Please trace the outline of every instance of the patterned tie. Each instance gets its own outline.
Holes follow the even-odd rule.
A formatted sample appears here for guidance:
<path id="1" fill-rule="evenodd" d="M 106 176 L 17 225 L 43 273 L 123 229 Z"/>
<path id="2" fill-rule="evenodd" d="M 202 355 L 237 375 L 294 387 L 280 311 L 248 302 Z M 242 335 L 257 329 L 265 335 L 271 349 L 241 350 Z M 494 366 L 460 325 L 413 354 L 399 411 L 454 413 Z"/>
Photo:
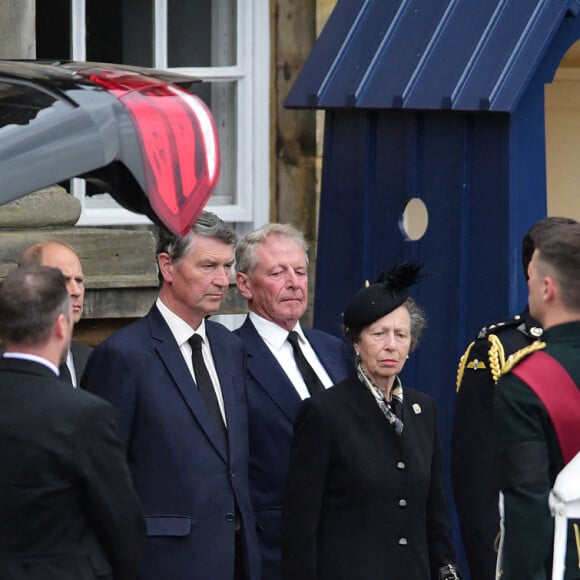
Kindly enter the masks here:
<path id="1" fill-rule="evenodd" d="M 302 376 L 310 395 L 315 393 L 324 391 L 325 389 L 319 378 L 306 359 L 299 344 L 299 334 L 295 331 L 291 331 L 288 336 L 288 340 L 292 347 L 296 364 Z"/>
<path id="2" fill-rule="evenodd" d="M 403 417 L 402 416 L 402 405 L 400 399 L 393 397 L 389 405 L 392 411 L 398 419 L 402 422 Z"/>
<path id="3" fill-rule="evenodd" d="M 224 443 L 227 448 L 227 433 L 225 424 L 222 416 L 214 387 L 202 355 L 202 346 L 203 338 L 198 334 L 194 334 L 188 341 L 192 349 L 192 361 L 195 378 L 198 389 L 208 411 L 217 424 Z"/>

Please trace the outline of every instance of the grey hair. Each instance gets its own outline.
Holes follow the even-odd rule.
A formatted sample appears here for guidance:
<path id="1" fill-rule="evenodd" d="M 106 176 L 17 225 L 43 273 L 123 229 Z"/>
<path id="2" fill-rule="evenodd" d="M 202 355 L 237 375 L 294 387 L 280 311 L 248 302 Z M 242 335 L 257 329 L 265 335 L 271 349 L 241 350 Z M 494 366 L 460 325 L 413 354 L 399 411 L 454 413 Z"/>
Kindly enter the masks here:
<path id="1" fill-rule="evenodd" d="M 192 251 L 195 241 L 196 236 L 212 238 L 234 246 L 237 240 L 237 235 L 229 225 L 222 220 L 215 214 L 207 211 L 203 211 L 194 225 L 186 235 L 182 237 L 176 235 L 172 233 L 163 226 L 159 226 L 157 238 L 156 256 L 162 253 L 167 253 L 171 258 L 173 262 L 178 263 L 181 259 Z M 160 272 L 158 272 L 158 277 L 161 284 L 163 282 L 163 278 Z"/>
<path id="2" fill-rule="evenodd" d="M 410 316 L 410 332 L 411 336 L 409 353 L 410 352 L 414 351 L 418 345 L 420 339 L 422 335 L 423 331 L 427 324 L 427 320 L 424 310 L 409 296 L 402 305 L 406 307 Z M 360 340 L 361 333 L 365 327 L 359 328 L 344 328 L 345 337 L 353 344 Z"/>
<path id="3" fill-rule="evenodd" d="M 288 223 L 269 223 L 243 236 L 238 243 L 235 250 L 236 268 L 238 272 L 250 273 L 256 268 L 255 252 L 256 248 L 264 243 L 268 236 L 274 235 L 284 237 L 297 243 L 303 249 L 308 265 L 308 245 L 302 232 L 292 225 Z"/>
<path id="4" fill-rule="evenodd" d="M 407 308 L 409 312 L 411 321 L 411 337 L 410 352 L 414 351 L 418 345 L 423 332 L 427 324 L 426 315 L 424 311 L 413 299 L 409 297 L 404 304 Z"/>

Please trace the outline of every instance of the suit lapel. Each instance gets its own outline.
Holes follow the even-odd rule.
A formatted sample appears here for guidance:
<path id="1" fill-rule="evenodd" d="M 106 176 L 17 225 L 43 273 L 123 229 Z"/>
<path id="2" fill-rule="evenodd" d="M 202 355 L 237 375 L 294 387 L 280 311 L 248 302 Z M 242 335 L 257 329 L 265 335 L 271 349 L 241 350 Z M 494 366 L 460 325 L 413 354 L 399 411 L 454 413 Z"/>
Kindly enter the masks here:
<path id="1" fill-rule="evenodd" d="M 265 343 L 248 317 L 239 330 L 239 334 L 245 345 L 248 355 L 247 364 L 248 372 L 253 376 L 255 380 L 288 418 L 293 422 L 301 402 L 301 398 L 283 370 Z"/>
<path id="2" fill-rule="evenodd" d="M 174 384 L 205 434 L 222 458 L 227 462 L 226 451 L 214 421 L 209 415 L 173 335 L 157 308 L 154 306 L 148 314 L 149 324 L 152 338 L 158 342 L 156 349 L 164 365 Z"/>
<path id="3" fill-rule="evenodd" d="M 341 358 L 342 350 L 335 348 L 329 348 L 329 344 L 327 340 L 322 340 L 324 335 L 314 332 L 310 329 L 304 329 L 305 334 L 332 381 L 336 383 L 344 379 L 345 371 L 345 361 Z"/>
<path id="4" fill-rule="evenodd" d="M 233 443 L 232 438 L 234 433 L 238 432 L 237 424 L 238 414 L 234 411 L 236 408 L 235 397 L 236 387 L 234 381 L 242 381 L 242 368 L 238 368 L 238 376 L 234 372 L 234 367 L 231 363 L 232 359 L 229 352 L 219 351 L 225 347 L 219 339 L 215 329 L 214 323 L 206 322 L 206 333 L 212 353 L 214 363 L 220 384 L 224 405 L 224 411 L 226 415 L 228 446 L 231 451 Z"/>
<path id="5" fill-rule="evenodd" d="M 72 352 L 74 366 L 77 379 L 77 385 L 80 384 L 80 380 L 85 368 L 89 357 L 92 351 L 92 349 L 80 343 L 73 341 L 71 344 L 71 354 Z"/>

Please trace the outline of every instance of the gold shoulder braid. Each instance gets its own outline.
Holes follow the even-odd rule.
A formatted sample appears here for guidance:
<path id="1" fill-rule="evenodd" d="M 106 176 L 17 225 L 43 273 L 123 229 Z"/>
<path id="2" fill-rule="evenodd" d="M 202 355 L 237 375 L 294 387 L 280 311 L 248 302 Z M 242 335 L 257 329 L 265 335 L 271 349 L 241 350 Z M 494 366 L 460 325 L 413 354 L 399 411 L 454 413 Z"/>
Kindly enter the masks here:
<path id="1" fill-rule="evenodd" d="M 505 362 L 505 351 L 502 343 L 497 335 L 491 334 L 487 337 L 491 345 L 488 352 L 489 359 L 490 371 L 495 385 L 498 381 L 501 375 L 501 370 Z"/>
<path id="2" fill-rule="evenodd" d="M 577 523 L 573 523 L 573 526 L 575 537 L 576 546 L 578 558 L 578 567 L 580 570 L 580 531 L 579 527 Z"/>
<path id="3" fill-rule="evenodd" d="M 546 343 L 539 340 L 534 341 L 534 342 L 510 355 L 505 363 L 501 369 L 501 375 L 504 375 L 510 372 L 516 364 L 532 353 L 536 351 L 544 349 L 546 347 Z"/>
<path id="4" fill-rule="evenodd" d="M 469 355 L 472 348 L 476 341 L 472 341 L 467 348 L 465 352 L 461 357 L 459 363 L 457 372 L 456 385 L 456 391 L 458 392 L 460 388 Z"/>

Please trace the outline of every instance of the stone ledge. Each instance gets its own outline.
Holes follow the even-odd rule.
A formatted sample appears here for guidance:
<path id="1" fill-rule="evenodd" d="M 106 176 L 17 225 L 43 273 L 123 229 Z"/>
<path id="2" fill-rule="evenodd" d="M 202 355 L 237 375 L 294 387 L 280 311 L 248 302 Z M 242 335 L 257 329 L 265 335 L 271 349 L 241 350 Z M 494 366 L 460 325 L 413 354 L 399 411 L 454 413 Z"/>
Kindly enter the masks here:
<path id="1" fill-rule="evenodd" d="M 83 317 L 75 329 L 75 338 L 89 344 L 96 344 L 115 330 L 146 314 L 156 300 L 158 292 L 158 281 L 155 260 L 155 238 L 149 230 L 132 230 L 71 227 L 67 228 L 40 228 L 28 230 L 0 230 L 0 279 L 17 266 L 18 257 L 25 248 L 34 243 L 51 240 L 57 240 L 69 243 L 76 251 L 83 265 L 86 291 Z M 241 314 L 247 312 L 246 301 L 238 292 L 233 278 L 228 292 L 218 314 Z"/>
<path id="2" fill-rule="evenodd" d="M 34 192 L 5 204 L 0 205 L 0 228 L 21 229 L 44 227 L 72 226 L 77 223 L 82 209 L 80 201 L 60 186 L 56 185 Z"/>

